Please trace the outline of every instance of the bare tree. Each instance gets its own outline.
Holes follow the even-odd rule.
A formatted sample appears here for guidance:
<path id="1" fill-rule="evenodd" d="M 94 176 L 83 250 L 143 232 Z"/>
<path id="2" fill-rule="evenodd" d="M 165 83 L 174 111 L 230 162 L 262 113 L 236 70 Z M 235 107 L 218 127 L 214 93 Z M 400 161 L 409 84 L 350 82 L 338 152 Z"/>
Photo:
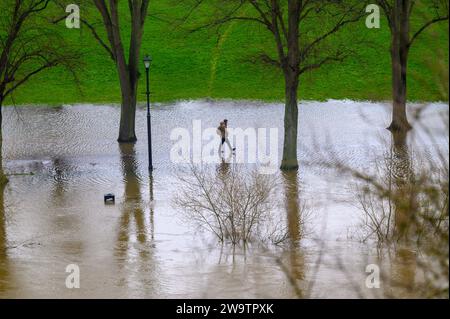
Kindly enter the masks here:
<path id="1" fill-rule="evenodd" d="M 424 2 L 417 0 L 377 0 L 377 2 L 383 10 L 386 15 L 391 34 L 391 46 L 390 50 L 392 70 L 392 90 L 393 106 L 392 121 L 388 129 L 393 130 L 410 130 L 411 126 L 408 121 L 406 113 L 407 89 L 407 68 L 409 51 L 411 47 L 420 35 L 432 25 L 449 19 L 449 0 L 428 0 Z M 415 31 L 411 33 L 411 21 L 413 18 L 413 9 L 420 6 L 430 7 L 428 11 L 433 12 L 433 16 L 424 18 L 422 25 Z"/>
<path id="2" fill-rule="evenodd" d="M 148 7 L 151 0 L 129 0 L 128 3 L 130 30 L 128 48 L 128 53 L 122 39 L 121 30 L 121 21 L 125 20 L 126 15 L 120 11 L 121 7 L 118 0 L 84 0 L 83 4 L 83 8 L 87 9 L 88 13 L 97 12 L 100 16 L 100 23 L 102 27 L 98 29 L 99 23 L 98 17 L 87 13 L 80 18 L 81 23 L 88 28 L 90 32 L 97 42 L 103 48 L 114 63 L 117 70 L 121 92 L 121 112 L 118 142 L 130 143 L 137 141 L 135 131 L 135 118 L 137 99 L 138 82 L 140 75 L 139 71 L 140 55 L 140 51 L 144 29 L 144 25 L 147 15 Z M 71 2 L 67 0 L 58 0 L 62 6 Z"/>
<path id="3" fill-rule="evenodd" d="M 73 74 L 79 63 L 79 54 L 69 46 L 52 23 L 45 17 L 52 0 L 3 0 L 0 5 L 0 97 L 0 149 L 2 138 L 2 105 L 7 97 L 11 97 L 16 90 L 24 85 L 28 80 L 44 71 L 57 66 L 63 67 Z M 4 175 L 0 173 L 0 182 L 6 182 Z M 0 163 L 0 172 L 2 172 Z"/>
<path id="4" fill-rule="evenodd" d="M 280 234 L 282 230 L 277 223 L 271 225 L 269 231 L 266 223 L 273 223 L 272 212 L 275 204 L 271 199 L 276 187 L 276 179 L 272 176 L 258 174 L 257 171 L 245 172 L 234 164 L 223 163 L 217 173 L 206 168 L 190 165 L 190 173 L 183 172 L 178 175 L 179 191 L 174 201 L 175 206 L 185 212 L 187 219 L 196 223 L 214 234 L 221 242 L 229 241 L 234 245 L 241 243 L 246 243 L 257 237 L 260 231 L 275 241 L 279 241 L 286 236 Z"/>
<path id="5" fill-rule="evenodd" d="M 120 33 L 119 13 L 118 6 L 118 0 L 109 0 L 109 8 L 104 0 L 93 0 L 96 7 L 101 14 L 110 45 L 109 49 L 106 44 L 97 37 L 97 39 L 108 52 L 116 65 L 119 77 L 122 96 L 122 103 L 120 125 L 118 142 L 136 142 L 135 127 L 135 116 L 137 97 L 137 92 L 139 73 L 138 68 L 139 62 L 139 56 L 143 33 L 143 29 L 148 7 L 150 0 L 129 0 L 128 4 L 131 18 L 130 39 L 128 57 L 127 61 Z"/>
<path id="6" fill-rule="evenodd" d="M 363 183 L 356 183 L 356 191 L 355 193 L 358 205 L 363 210 L 363 223 L 361 229 L 364 241 L 375 237 L 379 245 L 396 242 L 409 237 L 410 229 L 411 214 L 417 210 L 417 196 L 415 184 L 415 176 L 411 161 L 410 151 L 406 139 L 407 135 L 407 131 L 396 131 L 392 133 L 392 145 L 385 154 L 381 164 L 375 163 L 376 172 L 371 178 L 363 179 Z"/>
<path id="7" fill-rule="evenodd" d="M 265 52 L 262 56 L 263 60 L 280 68 L 283 72 L 285 85 L 284 144 L 281 169 L 289 170 L 298 168 L 297 151 L 298 109 L 298 98 L 299 78 L 303 74 L 333 62 L 342 62 L 351 52 L 348 45 L 330 44 L 330 38 L 345 26 L 359 20 L 363 13 L 363 6 L 361 1 L 307 0 L 234 0 L 230 1 L 216 1 L 218 11 L 211 22 L 200 27 L 217 27 L 225 23 L 236 20 L 261 24 L 269 31 L 275 43 L 276 57 L 272 57 Z M 198 8 L 203 1 L 195 0 L 194 8 Z"/>
<path id="8" fill-rule="evenodd" d="M 449 164 L 448 151 L 437 140 L 436 132 L 426 125 L 424 111 L 427 106 L 422 106 L 417 112 L 412 124 L 424 133 L 422 137 L 416 137 L 419 144 L 424 144 L 424 137 L 430 141 L 429 149 L 412 151 L 413 143 L 407 145 L 407 131 L 393 131 L 389 148 L 379 166 L 374 171 L 355 168 L 333 152 L 325 151 L 319 165 L 335 170 L 339 177 L 349 177 L 356 188 L 355 197 L 357 204 L 361 209 L 364 220 L 360 228 L 363 240 L 372 239 L 381 247 L 394 248 L 395 252 L 401 254 L 401 247 L 411 247 L 419 252 L 414 261 L 425 276 L 416 286 L 416 296 L 448 298 L 449 222 Z M 442 120 L 442 131 L 448 138 L 449 118 L 448 111 L 438 113 Z M 405 282 L 394 283 L 400 288 L 405 288 Z"/>

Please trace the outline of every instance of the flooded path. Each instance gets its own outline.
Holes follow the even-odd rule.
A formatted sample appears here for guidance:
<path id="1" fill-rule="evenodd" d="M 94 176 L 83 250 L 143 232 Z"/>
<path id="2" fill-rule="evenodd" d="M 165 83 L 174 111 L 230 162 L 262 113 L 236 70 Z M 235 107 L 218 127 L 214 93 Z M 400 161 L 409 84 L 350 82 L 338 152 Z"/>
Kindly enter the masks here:
<path id="1" fill-rule="evenodd" d="M 255 244 L 245 249 L 218 244 L 215 238 L 184 221 L 171 202 L 177 190 L 173 185 L 177 164 L 172 163 L 169 156 L 171 147 L 170 132 L 177 127 L 192 129 L 192 119 L 201 120 L 204 127 L 214 127 L 226 116 L 232 127 L 279 128 L 278 155 L 282 155 L 283 108 L 281 104 L 266 104 L 254 102 L 224 102 L 191 101 L 154 106 L 152 110 L 153 172 L 149 177 L 147 157 L 145 110 L 140 108 L 137 113 L 137 144 L 119 146 L 116 140 L 120 108 L 113 106 L 74 105 L 56 108 L 38 107 L 4 108 L 3 165 L 10 181 L 0 197 L 0 298 L 118 298 L 293 298 L 297 295 L 280 264 L 286 265 L 306 297 L 340 298 L 349 297 L 376 297 L 383 293 L 365 288 L 366 265 L 376 263 L 386 270 L 388 276 L 409 284 L 421 279 L 410 251 L 398 251 L 380 256 L 375 246 L 356 239 L 361 213 L 352 200 L 354 196 L 348 188 L 353 182 L 337 176 L 324 166 L 309 164 L 323 160 L 323 154 L 314 149 L 314 145 L 322 145 L 350 166 L 360 169 L 371 169 L 391 147 L 391 135 L 385 128 L 389 121 L 389 104 L 345 101 L 307 102 L 300 105 L 299 146 L 300 168 L 297 179 L 299 196 L 311 213 L 306 236 L 296 248 L 262 247 Z M 433 156 L 430 146 L 437 145 L 448 154 L 448 131 L 444 130 L 437 113 L 448 112 L 448 104 L 433 104 L 428 107 L 426 121 L 436 139 L 430 142 L 420 130 L 415 130 L 408 142 L 416 153 Z M 80 265 L 81 289 L 66 289 L 66 266 L 70 264 Z M 115 205 L 105 205 L 103 198 L 104 193 L 113 193 L 117 196 Z M 287 203 L 278 206 L 280 215 L 292 208 L 292 197 L 285 196 Z M 390 289 L 388 282 L 382 282 L 383 289 Z M 414 291 L 404 296 L 414 296 Z"/>

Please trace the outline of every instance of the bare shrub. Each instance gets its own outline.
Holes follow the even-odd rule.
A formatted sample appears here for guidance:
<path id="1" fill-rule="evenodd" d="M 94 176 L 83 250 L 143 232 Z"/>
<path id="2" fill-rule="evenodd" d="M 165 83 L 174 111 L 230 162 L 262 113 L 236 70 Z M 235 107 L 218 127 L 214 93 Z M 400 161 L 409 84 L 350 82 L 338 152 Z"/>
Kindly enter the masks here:
<path id="1" fill-rule="evenodd" d="M 183 211 L 187 219 L 196 223 L 214 234 L 221 242 L 229 241 L 234 245 L 251 241 L 264 233 L 266 239 L 270 238 L 274 242 L 280 242 L 285 239 L 284 228 L 280 226 L 273 214 L 275 203 L 271 198 L 277 187 L 277 180 L 276 176 L 259 174 L 256 170 L 246 171 L 235 164 L 222 164 L 218 171 L 205 167 L 190 165 L 189 172 L 181 172 L 177 174 L 178 186 L 179 191 L 173 202 L 175 206 Z M 272 225 L 269 231 L 266 225 Z"/>
<path id="2" fill-rule="evenodd" d="M 331 155 L 332 161 L 327 160 L 321 165 L 326 165 L 340 173 L 351 177 L 357 185 L 354 190 L 357 204 L 361 209 L 363 220 L 361 229 L 363 233 L 363 242 L 373 238 L 380 248 L 385 247 L 389 250 L 393 247 L 396 252 L 406 248 L 414 253 L 415 263 L 422 272 L 423 278 L 420 283 L 415 283 L 413 287 L 402 287 L 415 291 L 416 296 L 429 297 L 448 297 L 449 253 L 449 213 L 448 209 L 449 193 L 449 165 L 448 150 L 439 145 L 435 139 L 435 133 L 430 130 L 423 121 L 424 106 L 416 111 L 414 119 L 414 127 L 423 134 L 416 136 L 416 140 L 421 147 L 427 146 L 426 152 L 417 152 L 413 154 L 407 141 L 408 132 L 392 132 L 391 146 L 374 171 L 369 172 L 353 168 L 338 158 Z M 443 125 L 448 135 L 448 112 L 441 114 Z M 394 283 L 399 288 L 406 283 Z"/>

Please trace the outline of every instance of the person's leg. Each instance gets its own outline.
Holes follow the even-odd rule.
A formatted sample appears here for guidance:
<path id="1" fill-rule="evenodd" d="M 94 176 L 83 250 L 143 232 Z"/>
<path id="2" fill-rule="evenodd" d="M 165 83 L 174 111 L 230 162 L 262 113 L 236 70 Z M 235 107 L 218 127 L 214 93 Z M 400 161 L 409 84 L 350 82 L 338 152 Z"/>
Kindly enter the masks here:
<path id="1" fill-rule="evenodd" d="M 230 149 L 230 151 L 235 151 L 235 148 L 232 147 L 230 142 L 229 141 L 228 137 L 227 139 L 226 137 L 225 141 L 228 146 Z"/>
<path id="2" fill-rule="evenodd" d="M 221 141 L 219 147 L 219 153 L 222 153 L 223 152 L 222 148 L 225 141 L 225 138 L 221 138 Z"/>

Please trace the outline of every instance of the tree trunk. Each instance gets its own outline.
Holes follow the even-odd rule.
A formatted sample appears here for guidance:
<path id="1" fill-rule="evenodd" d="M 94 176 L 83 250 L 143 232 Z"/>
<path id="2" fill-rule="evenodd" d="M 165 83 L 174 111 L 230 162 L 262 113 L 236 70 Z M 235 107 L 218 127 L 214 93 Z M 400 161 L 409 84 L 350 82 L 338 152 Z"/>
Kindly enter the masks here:
<path id="1" fill-rule="evenodd" d="M 128 65 L 120 65 L 125 63 L 125 59 L 121 52 L 118 56 L 118 70 L 120 78 L 122 97 L 120 128 L 118 142 L 135 142 L 137 139 L 135 133 L 135 119 L 137 99 L 137 94 L 139 74 L 139 54 L 142 40 L 143 30 L 143 24 L 144 18 L 141 16 L 140 7 L 136 5 L 130 5 L 130 11 L 132 15 L 131 28 L 131 34 L 128 61 Z"/>
<path id="2" fill-rule="evenodd" d="M 119 133 L 118 142 L 125 143 L 133 143 L 137 141 L 135 130 L 136 99 L 137 87 L 130 83 L 128 74 L 122 74 L 118 76 L 120 77 L 121 95 L 122 100 L 121 103 L 121 111 Z"/>
<path id="3" fill-rule="evenodd" d="M 297 150 L 298 115 L 298 109 L 297 92 L 299 80 L 298 79 L 298 75 L 288 71 L 285 75 L 285 103 L 284 126 L 284 137 L 283 156 L 281 166 L 281 170 L 293 170 L 298 169 Z"/>
<path id="4" fill-rule="evenodd" d="M 288 5 L 288 32 L 287 37 L 288 41 L 287 46 L 288 47 L 286 59 L 281 58 L 285 80 L 285 106 L 284 129 L 284 137 L 283 156 L 281 166 L 281 170 L 294 170 L 298 169 L 297 150 L 298 107 L 297 93 L 299 82 L 299 71 L 300 61 L 299 38 L 300 1 L 294 0 L 289 0 Z"/>
<path id="5" fill-rule="evenodd" d="M 392 121 L 388 129 L 392 131 L 407 131 L 411 129 L 411 127 L 408 121 L 406 112 L 407 94 L 407 64 L 409 49 L 409 1 L 401 0 L 396 0 L 395 9 L 393 17 L 391 51 L 392 79 L 393 110 L 392 117 Z"/>

